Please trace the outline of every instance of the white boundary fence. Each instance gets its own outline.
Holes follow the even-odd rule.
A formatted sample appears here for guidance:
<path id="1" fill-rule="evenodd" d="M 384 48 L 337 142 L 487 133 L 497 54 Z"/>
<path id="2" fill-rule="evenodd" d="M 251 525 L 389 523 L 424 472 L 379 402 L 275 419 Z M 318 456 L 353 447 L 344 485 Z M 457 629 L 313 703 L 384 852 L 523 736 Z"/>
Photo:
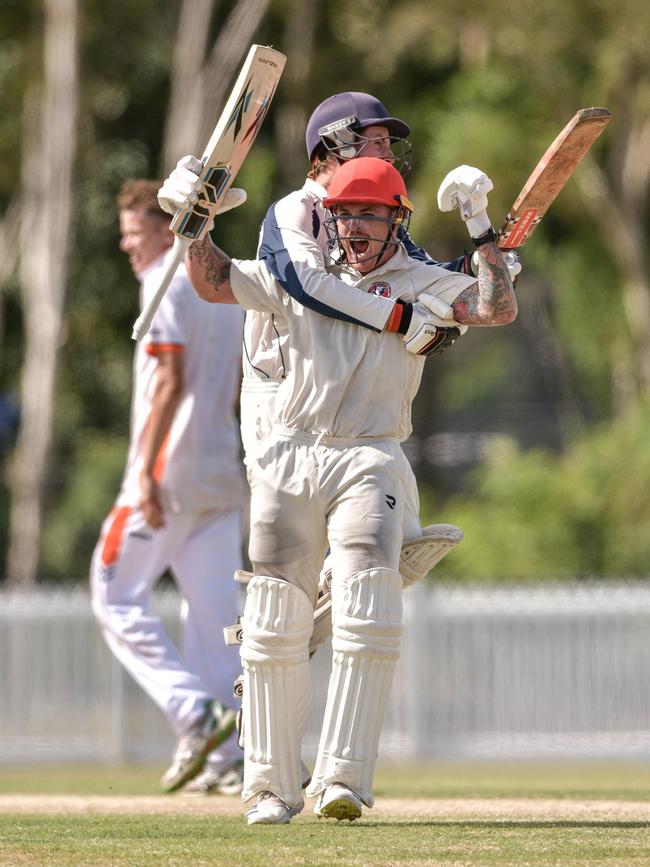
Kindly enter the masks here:
<path id="1" fill-rule="evenodd" d="M 419 586 L 405 593 L 405 631 L 402 653 L 382 737 L 382 756 L 409 758 L 628 757 L 650 758 L 650 586 L 640 583 L 481 589 Z M 0 763 L 51 761 L 167 761 L 174 739 L 162 715 L 112 658 L 93 619 L 87 592 L 76 590 L 32 594 L 0 594 Z M 314 755 L 330 660 L 329 648 L 321 648 L 312 660 L 314 708 L 305 746 L 307 755 Z M 172 592 L 157 597 L 156 607 L 175 632 L 179 598 Z"/>

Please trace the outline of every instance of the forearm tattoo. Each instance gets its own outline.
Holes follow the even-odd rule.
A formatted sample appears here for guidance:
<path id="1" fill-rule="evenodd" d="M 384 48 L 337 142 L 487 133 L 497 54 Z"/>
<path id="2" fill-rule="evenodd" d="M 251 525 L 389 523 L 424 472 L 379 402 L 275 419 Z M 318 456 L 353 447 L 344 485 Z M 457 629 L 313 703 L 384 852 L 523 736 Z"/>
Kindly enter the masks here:
<path id="1" fill-rule="evenodd" d="M 494 243 L 488 243 L 479 248 L 479 261 L 477 282 L 463 291 L 453 303 L 456 320 L 462 323 L 481 325 L 505 324 L 512 321 L 516 316 L 517 306 L 512 283 L 506 264 L 500 251 Z"/>
<path id="2" fill-rule="evenodd" d="M 198 276 L 195 271 L 198 270 L 201 277 L 207 288 L 211 289 L 215 294 L 219 294 L 225 285 L 229 284 L 231 259 L 213 243 L 207 234 L 203 240 L 193 243 L 189 249 L 189 265 L 194 277 Z"/>

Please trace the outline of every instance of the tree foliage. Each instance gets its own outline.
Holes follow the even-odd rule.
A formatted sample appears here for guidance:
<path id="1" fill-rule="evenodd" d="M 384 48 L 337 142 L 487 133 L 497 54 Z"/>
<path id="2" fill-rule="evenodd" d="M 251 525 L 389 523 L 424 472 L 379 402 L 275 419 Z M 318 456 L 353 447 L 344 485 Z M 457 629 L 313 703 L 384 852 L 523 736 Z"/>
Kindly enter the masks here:
<path id="1" fill-rule="evenodd" d="M 640 476 L 627 472 L 627 484 L 641 490 L 647 450 L 641 433 L 650 378 L 650 300 L 647 244 L 650 171 L 649 7 L 638 0 L 609 4 L 605 0 L 485 2 L 472 9 L 444 0 L 305 3 L 298 0 L 271 0 L 254 39 L 288 53 L 288 67 L 267 121 L 237 181 L 249 194 L 249 203 L 218 222 L 214 237 L 232 255 L 253 256 L 260 219 L 271 201 L 302 181 L 307 167 L 299 128 L 320 99 L 347 89 L 372 91 L 413 127 L 414 168 L 407 182 L 416 207 L 413 236 L 440 260 L 456 255 L 468 244 L 464 228 L 455 216 L 438 212 L 434 194 L 447 170 L 462 162 L 480 166 L 494 181 L 489 210 L 497 225 L 542 152 L 577 108 L 603 104 L 614 112 L 611 125 L 559 197 L 524 255 L 524 271 L 518 285 L 521 315 L 512 327 L 471 331 L 440 359 L 430 359 L 414 414 L 416 438 L 424 455 L 433 435 L 444 431 L 501 434 L 500 445 L 475 475 L 421 462 L 415 466 L 426 498 L 428 520 L 455 520 L 466 530 L 466 540 L 448 560 L 450 574 L 463 578 L 644 572 L 644 545 L 625 530 L 617 480 L 624 467 L 615 459 L 621 446 Z M 85 576 L 93 539 L 114 496 L 128 435 L 132 348 L 130 330 L 137 311 L 137 288 L 125 258 L 119 254 L 115 194 L 126 176 L 158 176 L 170 100 L 172 63 L 181 4 L 138 0 L 111 4 L 88 0 L 81 5 L 79 130 L 73 185 L 75 247 L 71 254 L 54 423 L 54 443 L 47 481 L 42 574 L 45 579 Z M 0 8 L 0 204 L 5 221 L 19 188 L 24 108 L 30 86 L 41 81 L 43 5 L 37 0 L 7 0 Z M 25 341 L 15 268 L 0 287 L 0 392 L 17 397 Z M 208 43 L 215 41 L 238 2 L 215 2 Z M 641 495 L 632 526 L 641 527 L 646 503 Z M 0 549 L 6 536 L 6 511 L 0 508 Z M 12 441 L 3 441 L 0 453 L 6 459 Z"/>

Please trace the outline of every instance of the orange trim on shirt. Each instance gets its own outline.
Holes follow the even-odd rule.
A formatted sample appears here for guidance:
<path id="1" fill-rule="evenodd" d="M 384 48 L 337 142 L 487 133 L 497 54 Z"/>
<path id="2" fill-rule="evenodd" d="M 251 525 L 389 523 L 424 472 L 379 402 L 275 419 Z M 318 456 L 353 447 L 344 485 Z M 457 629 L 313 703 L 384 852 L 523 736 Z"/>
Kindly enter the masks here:
<path id="1" fill-rule="evenodd" d="M 384 329 L 385 331 L 393 333 L 398 331 L 401 323 L 402 316 L 404 309 L 403 305 L 394 302 L 393 308 L 390 314 Z"/>
<path id="2" fill-rule="evenodd" d="M 132 507 L 126 506 L 113 508 L 109 516 L 109 520 L 112 520 L 105 537 L 101 557 L 103 565 L 107 567 L 113 565 L 118 559 L 120 551 L 126 523 L 129 517 L 133 511 Z"/>
<path id="3" fill-rule="evenodd" d="M 184 344 L 167 343 L 149 343 L 146 347 L 146 352 L 153 356 L 157 356 L 163 353 L 168 352 L 181 353 L 185 351 L 185 347 Z"/>

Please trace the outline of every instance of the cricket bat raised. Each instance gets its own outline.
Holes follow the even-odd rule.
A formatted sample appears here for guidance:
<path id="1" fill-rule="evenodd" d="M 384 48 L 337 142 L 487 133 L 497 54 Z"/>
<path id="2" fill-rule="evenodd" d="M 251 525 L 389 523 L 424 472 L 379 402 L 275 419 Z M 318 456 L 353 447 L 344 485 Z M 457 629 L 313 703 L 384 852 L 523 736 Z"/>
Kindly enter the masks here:
<path id="1" fill-rule="evenodd" d="M 609 109 L 593 107 L 579 110 L 548 148 L 529 177 L 510 210 L 498 234 L 496 245 L 503 250 L 513 249 L 523 246 L 530 238 L 544 215 L 585 155 L 612 118 Z"/>
<path id="2" fill-rule="evenodd" d="M 285 55 L 269 47 L 253 44 L 202 156 L 202 173 L 203 187 L 198 201 L 190 210 L 178 210 L 169 226 L 176 235 L 169 264 L 159 287 L 134 324 L 132 339 L 139 341 L 148 332 L 155 313 L 190 245 L 205 236 L 210 218 L 221 204 L 256 137 L 274 94 L 286 62 Z"/>

